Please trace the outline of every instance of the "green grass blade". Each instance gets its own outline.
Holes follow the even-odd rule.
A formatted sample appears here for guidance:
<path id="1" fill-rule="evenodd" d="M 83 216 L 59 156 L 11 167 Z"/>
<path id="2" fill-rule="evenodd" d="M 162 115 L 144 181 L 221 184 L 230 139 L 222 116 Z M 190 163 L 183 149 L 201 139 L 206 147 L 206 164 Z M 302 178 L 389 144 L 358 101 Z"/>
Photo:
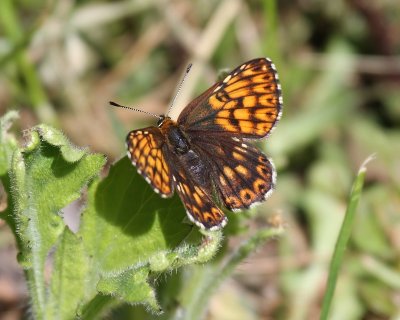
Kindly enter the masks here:
<path id="1" fill-rule="evenodd" d="M 355 180 L 351 191 L 347 208 L 343 223 L 338 237 L 330 266 L 326 292 L 325 293 L 323 301 L 321 315 L 320 319 L 323 320 L 328 319 L 328 317 L 337 281 L 339 271 L 343 258 L 352 230 L 353 223 L 356 211 L 361 194 L 364 182 L 366 171 L 366 164 L 374 158 L 371 156 L 362 164 Z"/>

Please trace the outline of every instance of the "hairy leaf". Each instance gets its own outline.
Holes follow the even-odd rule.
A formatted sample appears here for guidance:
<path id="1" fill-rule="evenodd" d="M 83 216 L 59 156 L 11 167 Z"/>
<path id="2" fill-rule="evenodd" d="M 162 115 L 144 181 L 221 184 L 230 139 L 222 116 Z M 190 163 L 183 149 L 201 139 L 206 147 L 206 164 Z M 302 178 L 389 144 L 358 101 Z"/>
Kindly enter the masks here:
<path id="1" fill-rule="evenodd" d="M 47 304 L 49 299 L 45 284 L 45 263 L 51 249 L 59 240 L 65 228 L 61 211 L 66 205 L 80 197 L 83 189 L 99 172 L 105 161 L 103 155 L 89 154 L 71 145 L 65 137 L 58 131 L 46 126 L 34 127 L 31 133 L 31 139 L 26 148 L 18 149 L 14 152 L 11 164 L 11 185 L 13 206 L 15 209 L 12 217 L 15 224 L 19 239 L 20 247 L 19 261 L 26 270 L 33 304 L 33 312 L 37 318 L 44 318 L 45 310 L 49 308 Z"/>

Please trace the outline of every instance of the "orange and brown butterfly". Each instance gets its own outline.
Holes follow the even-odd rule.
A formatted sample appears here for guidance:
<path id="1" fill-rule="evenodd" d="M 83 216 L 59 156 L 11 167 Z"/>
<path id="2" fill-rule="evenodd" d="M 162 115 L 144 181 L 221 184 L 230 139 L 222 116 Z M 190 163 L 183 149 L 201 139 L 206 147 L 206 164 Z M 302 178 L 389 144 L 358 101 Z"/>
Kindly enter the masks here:
<path id="1" fill-rule="evenodd" d="M 267 58 L 260 58 L 246 62 L 232 71 L 221 81 L 215 84 L 185 107 L 176 121 L 167 116 L 160 116 L 157 125 L 130 132 L 126 138 L 128 155 L 138 171 L 152 187 L 154 191 L 164 197 L 171 197 L 176 189 L 191 221 L 201 228 L 214 231 L 224 226 L 228 220 L 220 207 L 223 206 L 232 211 L 249 208 L 255 204 L 263 201 L 271 195 L 276 182 L 276 173 L 272 162 L 259 150 L 247 141 L 265 138 L 269 135 L 281 116 L 282 104 L 281 88 L 274 64 Z"/>

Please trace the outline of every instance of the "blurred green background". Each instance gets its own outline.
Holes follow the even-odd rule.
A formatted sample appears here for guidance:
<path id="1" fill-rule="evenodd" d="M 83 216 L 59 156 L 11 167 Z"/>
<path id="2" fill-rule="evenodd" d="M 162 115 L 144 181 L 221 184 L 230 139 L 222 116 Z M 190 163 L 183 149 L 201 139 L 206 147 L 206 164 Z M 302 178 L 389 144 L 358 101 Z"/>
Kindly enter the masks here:
<path id="1" fill-rule="evenodd" d="M 77 1 L 0 0 L 0 115 L 11 109 L 19 110 L 20 119 L 13 129 L 23 142 L 21 131 L 40 123 L 48 123 L 62 129 L 74 143 L 108 155 L 110 162 L 124 154 L 124 137 L 129 130 L 156 122 L 143 114 L 108 107 L 108 101 L 112 100 L 159 114 L 166 111 L 184 69 L 190 61 L 194 65 L 171 114 L 176 117 L 185 105 L 199 93 L 215 82 L 221 70 L 231 69 L 252 58 L 268 55 L 275 63 L 281 80 L 284 102 L 283 118 L 263 148 L 274 161 L 278 170 L 278 188 L 269 200 L 258 208 L 254 218 L 248 221 L 249 231 L 254 230 L 273 217 L 285 222 L 286 232 L 282 238 L 266 245 L 245 261 L 211 299 L 206 319 L 318 319 L 325 286 L 329 261 L 345 210 L 351 185 L 361 163 L 371 154 L 376 154 L 376 159 L 368 164 L 366 183 L 359 206 L 350 245 L 345 258 L 334 300 L 331 319 L 400 319 L 400 3 L 396 0 L 369 1 L 365 0 L 332 1 L 310 0 L 284 1 L 196 0 Z M 19 319 L 29 310 L 22 273 L 15 260 L 15 243 L 6 225 L 0 223 L 0 319 Z M 124 307 L 108 315 L 109 319 L 129 318 L 138 307 Z M 242 238 L 230 239 L 229 244 L 233 249 Z"/>

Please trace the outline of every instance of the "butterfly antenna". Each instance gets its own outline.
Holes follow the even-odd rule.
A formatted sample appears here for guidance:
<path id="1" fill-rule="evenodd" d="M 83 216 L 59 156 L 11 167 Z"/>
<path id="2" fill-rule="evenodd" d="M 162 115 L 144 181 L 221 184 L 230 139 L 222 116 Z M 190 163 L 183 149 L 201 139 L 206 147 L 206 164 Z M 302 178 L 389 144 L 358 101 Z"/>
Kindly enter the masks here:
<path id="1" fill-rule="evenodd" d="M 160 119 L 164 118 L 163 117 L 159 115 L 145 111 L 139 109 L 126 106 L 118 104 L 118 103 L 111 101 L 110 100 L 110 105 L 117 107 L 128 109 L 139 112 L 143 113 L 156 117 Z"/>
<path id="2" fill-rule="evenodd" d="M 191 62 L 187 67 L 184 75 L 179 85 L 176 93 L 166 114 L 166 116 L 168 115 L 172 108 L 179 94 L 183 84 L 185 81 L 190 70 L 192 66 Z"/>

